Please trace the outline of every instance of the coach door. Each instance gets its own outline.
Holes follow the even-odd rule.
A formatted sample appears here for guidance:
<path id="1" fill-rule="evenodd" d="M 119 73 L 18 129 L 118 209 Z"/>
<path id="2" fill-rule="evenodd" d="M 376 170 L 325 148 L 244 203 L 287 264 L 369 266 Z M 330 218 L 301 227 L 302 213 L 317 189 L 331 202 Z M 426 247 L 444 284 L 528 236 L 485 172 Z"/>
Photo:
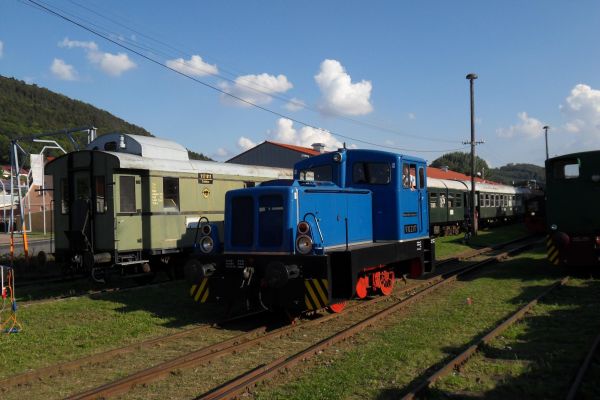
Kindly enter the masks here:
<path id="1" fill-rule="evenodd" d="M 115 248 L 119 251 L 138 250 L 142 248 L 141 186 L 141 176 L 132 174 L 114 174 L 114 193 L 115 225 Z"/>

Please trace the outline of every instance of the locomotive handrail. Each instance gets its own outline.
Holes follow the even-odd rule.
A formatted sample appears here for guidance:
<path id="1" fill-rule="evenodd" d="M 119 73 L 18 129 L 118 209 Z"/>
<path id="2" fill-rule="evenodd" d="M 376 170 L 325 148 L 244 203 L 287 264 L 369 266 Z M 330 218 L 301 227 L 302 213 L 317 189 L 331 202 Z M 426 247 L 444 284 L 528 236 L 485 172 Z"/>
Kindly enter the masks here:
<path id="1" fill-rule="evenodd" d="M 320 227 L 319 220 L 313 213 L 306 213 L 303 218 L 303 220 L 306 220 L 306 217 L 310 215 L 311 216 L 312 216 L 315 221 L 316 226 L 321 240 L 321 243 L 324 243 L 324 238 Z"/>

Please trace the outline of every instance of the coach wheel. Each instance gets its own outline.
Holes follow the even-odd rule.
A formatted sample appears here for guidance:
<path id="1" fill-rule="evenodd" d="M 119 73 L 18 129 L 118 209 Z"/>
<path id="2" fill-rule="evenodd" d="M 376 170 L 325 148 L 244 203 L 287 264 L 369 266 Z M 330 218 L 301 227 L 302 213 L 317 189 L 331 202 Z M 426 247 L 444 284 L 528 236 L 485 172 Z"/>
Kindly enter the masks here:
<path id="1" fill-rule="evenodd" d="M 335 303 L 328 306 L 327 309 L 329 312 L 334 313 L 338 313 L 342 312 L 345 308 L 347 303 L 346 301 L 342 301 L 342 302 Z"/>
<path id="2" fill-rule="evenodd" d="M 385 296 L 389 296 L 393 291 L 394 286 L 395 282 L 395 276 L 394 271 L 382 271 L 380 274 L 380 282 L 379 289 L 381 293 Z"/>

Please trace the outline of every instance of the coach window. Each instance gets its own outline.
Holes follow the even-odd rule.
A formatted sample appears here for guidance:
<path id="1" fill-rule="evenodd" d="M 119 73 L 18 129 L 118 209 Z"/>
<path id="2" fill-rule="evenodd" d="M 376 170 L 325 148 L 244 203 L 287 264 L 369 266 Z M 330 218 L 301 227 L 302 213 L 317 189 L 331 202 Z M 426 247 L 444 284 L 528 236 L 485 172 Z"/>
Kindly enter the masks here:
<path id="1" fill-rule="evenodd" d="M 490 207 L 490 196 L 489 194 L 485 194 L 485 205 L 486 207 Z"/>
<path id="2" fill-rule="evenodd" d="M 62 178 L 60 181 L 60 185 L 61 205 L 61 214 L 68 214 L 69 212 L 69 197 L 68 182 L 66 178 Z"/>
<path id="3" fill-rule="evenodd" d="M 462 198 L 460 194 L 457 194 L 455 197 L 455 207 L 457 208 L 461 208 L 462 206 Z"/>
<path id="4" fill-rule="evenodd" d="M 424 168 L 419 168 L 419 188 L 422 189 L 426 188 L 425 181 L 425 179 Z"/>
<path id="5" fill-rule="evenodd" d="M 124 213 L 136 213 L 135 190 L 135 176 L 119 176 L 119 191 L 120 195 L 119 202 L 119 212 Z"/>
<path id="6" fill-rule="evenodd" d="M 436 193 L 430 193 L 429 198 L 430 208 L 437 208 L 438 196 L 438 194 Z"/>
<path id="7" fill-rule="evenodd" d="M 105 209 L 106 204 L 105 199 L 105 180 L 104 176 L 96 176 L 95 179 L 96 206 L 96 213 L 101 214 L 105 213 L 106 207 Z"/>
<path id="8" fill-rule="evenodd" d="M 448 208 L 453 208 L 455 203 L 454 202 L 454 194 L 450 193 L 448 195 Z"/>
<path id="9" fill-rule="evenodd" d="M 179 178 L 165 177 L 163 179 L 163 201 L 164 211 L 179 211 Z"/>

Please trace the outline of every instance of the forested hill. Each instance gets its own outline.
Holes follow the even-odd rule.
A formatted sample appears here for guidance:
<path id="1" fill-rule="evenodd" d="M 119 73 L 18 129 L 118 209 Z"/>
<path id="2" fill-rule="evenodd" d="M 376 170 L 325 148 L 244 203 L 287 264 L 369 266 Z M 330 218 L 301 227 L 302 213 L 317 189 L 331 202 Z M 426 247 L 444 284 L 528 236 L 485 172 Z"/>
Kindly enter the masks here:
<path id="1" fill-rule="evenodd" d="M 0 164 L 9 164 L 8 148 L 11 138 L 38 133 L 55 131 L 67 128 L 73 128 L 94 125 L 97 129 L 98 135 L 113 132 L 119 132 L 149 136 L 154 136 L 142 127 L 132 124 L 105 111 L 78 100 L 72 99 L 33 84 L 28 84 L 17 79 L 0 76 Z M 190 151 L 190 158 L 207 160 L 211 159 L 201 154 Z M 21 142 L 20 144 L 26 149 L 35 151 L 37 145 Z M 72 147 L 66 139 L 59 139 L 59 143 L 67 148 Z"/>
<path id="2" fill-rule="evenodd" d="M 513 185 L 511 184 L 520 185 L 529 180 L 534 180 L 543 186 L 545 183 L 545 173 L 544 168 L 533 164 L 520 163 L 518 164 L 510 164 L 497 168 L 490 168 L 484 159 L 476 157 L 476 166 L 475 170 L 478 172 L 483 172 L 483 178 L 506 184 Z M 456 152 L 446 154 L 433 161 L 430 165 L 434 167 L 441 168 L 446 166 L 451 170 L 470 175 L 471 158 L 470 153 Z"/>

